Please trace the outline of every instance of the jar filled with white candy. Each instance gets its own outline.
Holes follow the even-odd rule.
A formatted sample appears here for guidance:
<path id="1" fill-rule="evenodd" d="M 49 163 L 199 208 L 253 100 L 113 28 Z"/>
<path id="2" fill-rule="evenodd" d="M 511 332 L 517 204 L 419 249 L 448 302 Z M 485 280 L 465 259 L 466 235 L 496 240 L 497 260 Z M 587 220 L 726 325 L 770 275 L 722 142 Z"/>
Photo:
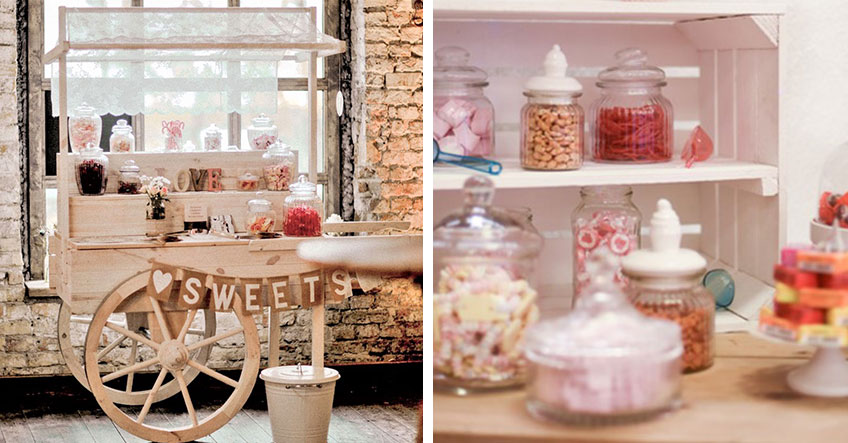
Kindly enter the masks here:
<path id="1" fill-rule="evenodd" d="M 446 47 L 436 50 L 433 83 L 433 98 L 434 102 L 433 135 L 442 152 L 479 157 L 491 156 L 494 151 L 494 107 L 482 90 L 488 84 L 486 72 L 468 64 L 470 54 L 465 49 L 458 47 Z"/>
<path id="2" fill-rule="evenodd" d="M 132 132 L 132 128 L 125 119 L 120 119 L 112 128 L 112 133 L 110 137 L 110 152 L 135 152 L 135 138 Z"/>
<path id="3" fill-rule="evenodd" d="M 522 348 L 525 330 L 538 319 L 537 294 L 529 281 L 544 241 L 525 215 L 518 215 L 513 211 L 492 206 L 494 187 L 490 179 L 483 176 L 472 176 L 465 181 L 465 205 L 439 222 L 434 231 L 433 243 L 435 275 L 434 288 L 434 384 L 441 390 L 463 395 L 471 392 L 516 386 L 524 383 L 526 366 Z"/>
<path id="4" fill-rule="evenodd" d="M 75 153 L 80 152 L 86 148 L 88 144 L 100 145 L 100 141 L 102 129 L 102 120 L 93 107 L 83 103 L 75 108 L 69 118 L 69 139 L 71 150 Z"/>
<path id="5" fill-rule="evenodd" d="M 528 331 L 525 349 L 529 364 L 529 378 L 527 386 L 527 408 L 532 415 L 538 418 L 582 425 L 598 425 L 624 423 L 652 418 L 679 405 L 683 347 L 679 326 L 671 321 L 646 317 L 634 308 L 614 280 L 618 266 L 617 257 L 608 251 L 602 249 L 595 253 L 587 264 L 593 277 L 592 282 L 572 312 L 563 317 L 539 323 Z"/>

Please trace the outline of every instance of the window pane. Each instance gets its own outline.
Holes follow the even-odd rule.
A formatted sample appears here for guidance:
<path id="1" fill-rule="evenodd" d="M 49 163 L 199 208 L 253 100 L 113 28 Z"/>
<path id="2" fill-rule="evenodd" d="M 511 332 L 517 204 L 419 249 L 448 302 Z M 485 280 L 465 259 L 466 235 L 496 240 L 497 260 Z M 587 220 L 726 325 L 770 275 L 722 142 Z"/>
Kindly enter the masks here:
<path id="1" fill-rule="evenodd" d="M 191 140 L 197 150 L 203 147 L 201 135 L 202 131 L 214 123 L 223 133 L 223 148 L 228 145 L 228 117 L 226 113 L 214 113 L 210 114 L 144 114 L 144 151 L 160 151 L 164 149 L 165 143 L 165 137 L 162 131 L 163 121 L 179 120 L 185 124 L 182 132 L 182 142 L 183 146 Z"/>
<path id="2" fill-rule="evenodd" d="M 279 91 L 278 96 L 278 113 L 269 116 L 277 127 L 279 136 L 282 142 L 291 146 L 293 150 L 298 151 L 298 171 L 302 173 L 308 172 L 309 137 L 308 131 L 309 125 L 309 114 L 307 110 L 308 93 L 304 91 Z M 324 103 L 324 91 L 318 91 L 318 172 L 324 172 Z M 249 143 L 247 136 L 247 129 L 256 115 L 242 116 L 242 126 L 241 145 L 246 147 Z"/>

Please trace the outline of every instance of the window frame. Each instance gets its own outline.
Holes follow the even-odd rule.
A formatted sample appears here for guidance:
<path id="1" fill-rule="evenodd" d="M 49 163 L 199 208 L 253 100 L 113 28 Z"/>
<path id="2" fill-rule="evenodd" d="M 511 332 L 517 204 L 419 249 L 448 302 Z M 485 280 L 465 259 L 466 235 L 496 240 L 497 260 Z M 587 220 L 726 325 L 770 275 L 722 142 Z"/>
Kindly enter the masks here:
<path id="1" fill-rule="evenodd" d="M 45 76 L 43 63 L 44 49 L 44 0 L 29 0 L 27 16 L 28 119 L 28 140 L 26 140 L 28 177 L 27 183 L 28 209 L 23 216 L 28 227 L 29 247 L 25 257 L 25 278 L 29 281 L 46 279 L 47 238 L 53 227 L 47 226 L 46 207 L 46 190 L 56 188 L 56 177 L 46 175 L 46 144 L 45 91 L 51 90 L 50 79 Z M 318 183 L 324 185 L 324 202 L 327 213 L 341 213 L 341 167 L 340 117 L 336 110 L 336 97 L 340 92 L 341 56 L 321 57 L 320 62 L 324 64 L 324 77 L 317 80 L 317 91 L 323 91 L 323 123 L 324 169 L 318 176 Z M 323 0 L 323 29 L 326 34 L 340 39 L 340 23 L 341 0 Z M 227 121 L 229 144 L 239 145 L 241 140 L 242 117 L 239 113 L 230 113 Z M 307 91 L 307 78 L 278 78 L 277 91 Z M 131 117 L 137 141 L 143 145 L 144 131 L 144 115 L 138 114 Z M 228 0 L 228 7 L 238 8 L 241 0 Z M 131 0 L 131 7 L 143 7 L 143 0 Z"/>

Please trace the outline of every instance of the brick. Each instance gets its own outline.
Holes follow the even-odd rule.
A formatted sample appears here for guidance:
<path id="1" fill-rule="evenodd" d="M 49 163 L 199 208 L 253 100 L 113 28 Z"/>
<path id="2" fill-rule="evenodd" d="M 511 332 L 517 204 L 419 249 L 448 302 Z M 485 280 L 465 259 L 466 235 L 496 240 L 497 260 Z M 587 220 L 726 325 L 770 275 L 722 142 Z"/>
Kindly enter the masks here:
<path id="1" fill-rule="evenodd" d="M 423 81 L 421 73 L 388 73 L 385 78 L 387 88 L 406 89 L 414 89 L 420 87 Z"/>

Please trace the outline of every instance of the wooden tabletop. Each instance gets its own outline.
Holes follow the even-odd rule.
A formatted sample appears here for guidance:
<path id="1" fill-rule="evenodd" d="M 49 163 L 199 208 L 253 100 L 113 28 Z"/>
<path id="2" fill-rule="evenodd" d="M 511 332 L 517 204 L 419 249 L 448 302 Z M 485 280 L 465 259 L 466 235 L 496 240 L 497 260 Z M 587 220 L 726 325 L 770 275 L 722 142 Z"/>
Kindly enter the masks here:
<path id="1" fill-rule="evenodd" d="M 525 409 L 523 391 L 477 395 L 463 398 L 444 394 L 434 394 L 434 434 L 436 442 L 600 442 L 788 442 L 845 441 L 848 430 L 848 398 L 831 399 L 802 396 L 790 390 L 785 381 L 788 372 L 806 361 L 812 354 L 813 348 L 779 344 L 761 340 L 744 333 L 717 335 L 717 358 L 713 367 L 705 371 L 685 376 L 683 383 L 683 407 L 652 421 L 640 424 L 599 428 L 580 428 L 538 421 L 529 416 Z"/>

